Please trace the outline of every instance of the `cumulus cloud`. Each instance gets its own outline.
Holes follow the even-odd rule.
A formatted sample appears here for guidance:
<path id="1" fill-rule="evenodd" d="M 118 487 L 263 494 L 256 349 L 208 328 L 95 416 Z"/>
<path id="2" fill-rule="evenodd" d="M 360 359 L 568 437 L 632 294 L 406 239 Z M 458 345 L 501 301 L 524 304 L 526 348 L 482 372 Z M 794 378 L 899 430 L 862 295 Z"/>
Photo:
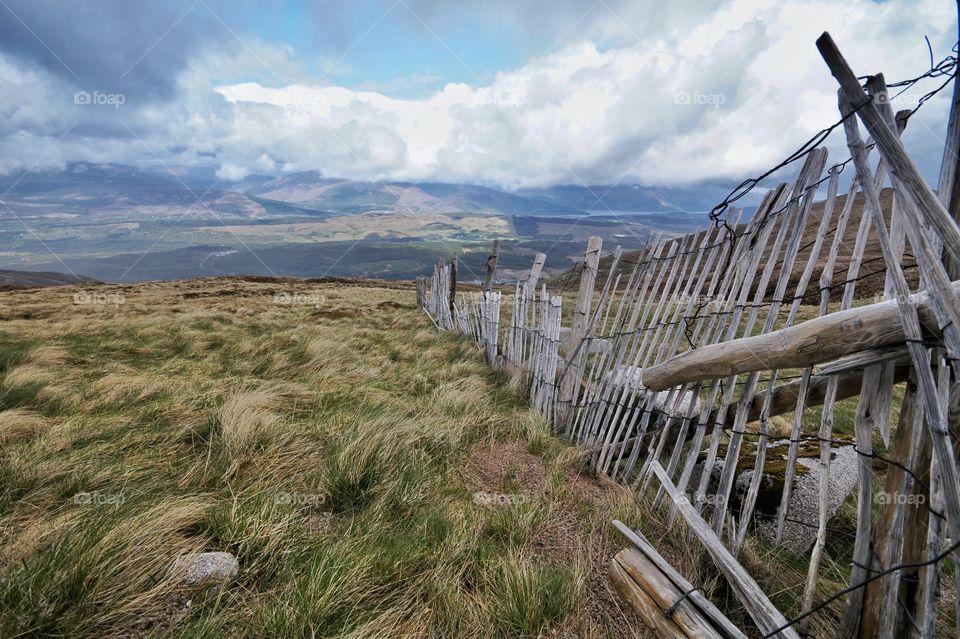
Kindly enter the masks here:
<path id="1" fill-rule="evenodd" d="M 216 163 L 219 178 L 236 181 L 251 173 L 320 169 L 324 174 L 365 179 L 467 181 L 514 187 L 569 183 L 611 183 L 678 184 L 720 179 L 738 180 L 778 161 L 816 131 L 837 118 L 835 85 L 813 44 L 820 31 L 830 30 L 858 73 L 884 72 L 889 80 L 914 76 L 929 64 L 922 35 L 928 35 L 938 56 L 949 50 L 956 36 L 956 23 L 944 18 L 945 6 L 936 0 L 875 2 L 732 0 L 694 18 L 689 11 L 680 21 L 666 9 L 645 15 L 636 7 L 652 3 L 610 3 L 615 10 L 585 22 L 576 42 L 566 43 L 484 83 L 452 83 L 423 99 L 395 99 L 378 92 L 317 83 L 299 67 L 291 48 L 251 39 L 239 46 L 194 50 L 188 60 L 178 58 L 167 100 L 130 99 L 114 112 L 64 103 L 73 82 L 48 65 L 0 54 L 0 112 L 9 117 L 0 126 L 0 150 L 38 154 L 74 122 L 80 124 L 40 165 L 82 159 L 179 164 Z M 945 95 L 926 104 L 905 138 L 928 176 L 936 173 L 948 105 Z M 216 81 L 245 76 L 251 67 L 270 70 L 266 78 L 244 82 Z M 846 154 L 839 135 L 830 146 L 835 160 Z M 0 171 L 28 164 L 26 159 L 0 162 Z M 26 108 L 10 95 L 31 94 Z M 902 97 L 900 104 L 912 106 L 916 93 Z M 410 4 L 430 15 L 430 3 Z M 643 38 L 623 38 L 624 30 Z"/>
<path id="2" fill-rule="evenodd" d="M 226 163 L 216 171 L 216 177 L 229 181 L 238 181 L 242 180 L 250 174 L 249 170 L 242 166 L 230 163 Z"/>
<path id="3" fill-rule="evenodd" d="M 943 20 L 940 3 L 804 2 L 758 2 L 744 0 L 725 4 L 698 27 L 670 39 L 646 39 L 631 45 L 602 49 L 590 42 L 572 45 L 499 75 L 487 86 L 452 84 L 424 100 L 394 100 L 377 93 L 300 85 L 270 88 L 254 83 L 227 85 L 217 89 L 235 108 L 235 118 L 244 125 L 231 136 L 231 149 L 258 144 L 301 166 L 364 178 L 467 180 L 519 186 L 565 183 L 638 182 L 652 184 L 688 183 L 717 178 L 736 179 L 781 160 L 791 149 L 837 117 L 835 85 L 813 44 L 824 28 L 831 30 L 859 73 L 884 71 L 889 78 L 905 78 L 924 70 L 927 51 L 917 34 L 928 34 L 939 52 L 950 50 L 956 27 Z M 925 105 L 912 143 L 933 170 L 937 131 L 945 120 L 946 99 Z M 267 132 L 271 143 L 255 139 L 266 121 L 278 123 Z M 835 156 L 844 153 L 840 136 L 832 143 Z M 902 97 L 900 104 L 909 104 L 915 94 Z"/>

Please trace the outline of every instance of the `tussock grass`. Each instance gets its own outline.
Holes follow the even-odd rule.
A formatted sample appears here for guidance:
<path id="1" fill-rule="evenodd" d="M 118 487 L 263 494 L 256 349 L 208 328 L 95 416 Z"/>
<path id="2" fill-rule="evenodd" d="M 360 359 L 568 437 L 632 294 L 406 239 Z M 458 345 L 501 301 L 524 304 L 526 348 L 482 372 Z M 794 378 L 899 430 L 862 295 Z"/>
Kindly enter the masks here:
<path id="1" fill-rule="evenodd" d="M 586 607 L 584 600 L 605 593 L 604 563 L 621 543 L 607 533 L 609 519 L 635 508 L 619 487 L 577 487 L 583 456 L 550 437 L 542 421 L 466 341 L 437 332 L 412 306 L 413 288 L 214 279 L 121 287 L 125 305 L 76 307 L 70 289 L 0 293 L 0 315 L 7 317 L 0 339 L 0 636 L 141 637 L 437 637 L 636 636 L 614 598 Z M 240 559 L 239 577 L 214 595 L 190 594 L 192 606 L 170 611 L 177 577 L 169 571 L 177 556 L 200 551 L 229 551 Z M 527 469 L 511 464 L 495 486 L 479 486 L 467 470 L 477 452 L 508 443 L 543 459 Z M 474 491 L 509 489 L 524 498 L 509 508 L 483 508 L 472 503 Z M 273 304 L 278 290 L 323 295 L 330 307 Z M 541 474 L 535 486 L 519 479 Z"/>
<path id="2" fill-rule="evenodd" d="M 221 436 L 228 451 L 235 456 L 250 452 L 255 448 L 262 445 L 265 438 L 281 431 L 285 413 L 296 413 L 311 400 L 304 389 L 291 384 L 269 383 L 239 390 L 229 395 L 217 413 Z"/>
<path id="3" fill-rule="evenodd" d="M 579 590 L 582 586 L 570 570 L 556 564 L 546 563 L 538 564 L 514 557 L 494 565 L 488 572 L 487 578 L 493 616 L 502 621 L 501 636 L 510 637 L 538 637 L 550 624 L 563 618 L 568 611 L 579 604 Z"/>
<path id="4" fill-rule="evenodd" d="M 29 362 L 18 366 L 8 371 L 4 378 L 4 385 L 9 387 L 38 385 L 42 385 L 53 381 L 54 375 L 48 368 L 40 364 Z"/>
<path id="5" fill-rule="evenodd" d="M 6 444 L 14 440 L 26 439 L 48 430 L 51 424 L 48 419 L 32 411 L 23 409 L 13 409 L 0 412 L 0 442 Z"/>

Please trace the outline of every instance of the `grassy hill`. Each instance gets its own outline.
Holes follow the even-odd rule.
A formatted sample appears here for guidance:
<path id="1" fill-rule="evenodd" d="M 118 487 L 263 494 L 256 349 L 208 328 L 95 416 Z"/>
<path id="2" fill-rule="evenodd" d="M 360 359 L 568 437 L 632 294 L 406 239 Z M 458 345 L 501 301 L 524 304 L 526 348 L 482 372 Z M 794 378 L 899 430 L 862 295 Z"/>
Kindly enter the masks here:
<path id="1" fill-rule="evenodd" d="M 622 544 L 608 526 L 614 516 L 639 526 L 644 518 L 628 490 L 582 476 L 582 455 L 549 436 L 544 424 L 465 341 L 437 334 L 427 318 L 413 308 L 414 291 L 405 284 L 351 281 L 309 282 L 265 278 L 220 278 L 127 286 L 71 287 L 0 293 L 0 637 L 643 637 L 632 614 L 617 602 L 606 581 L 606 562 Z M 219 591 L 185 591 L 171 566 L 177 556 L 198 551 L 227 551 L 239 558 L 240 574 Z M 486 504 L 486 493 L 511 494 L 511 506 Z M 672 535 L 647 523 L 647 531 L 668 543 Z"/>
<path id="2" fill-rule="evenodd" d="M 885 268 L 881 250 L 875 231 L 871 228 L 860 267 L 855 297 L 861 299 L 881 294 L 884 286 Z M 841 299 L 843 286 L 853 253 L 861 218 L 864 212 L 864 196 L 859 192 L 855 198 L 842 240 L 838 247 L 833 279 L 834 287 L 831 300 L 835 302 Z M 804 228 L 798 253 L 787 289 L 787 298 L 793 295 L 797 284 L 810 256 L 824 213 L 823 201 L 813 204 Z M 846 195 L 840 195 L 837 199 L 829 228 L 825 235 L 804 300 L 804 304 L 816 304 L 818 299 L 818 282 L 834 241 L 838 219 L 846 201 Z M 554 284 L 575 290 L 579 283 L 580 269 L 575 267 L 552 278 Z M 918 272 L 914 258 L 909 255 L 909 245 L 903 261 L 908 282 L 913 288 L 918 283 Z M 613 258 L 608 255 L 601 259 L 597 281 L 597 288 L 604 286 Z M 888 221 L 892 205 L 893 190 L 888 188 L 881 191 L 881 206 Z M 640 251 L 625 251 L 622 259 L 626 264 L 636 263 Z M 768 286 L 767 294 L 771 296 L 776 286 L 776 276 Z M 766 253 L 768 257 L 776 235 L 770 238 Z M 762 272 L 768 258 L 764 258 L 761 262 L 757 272 Z M 742 233 L 746 227 L 746 223 L 737 226 L 737 233 Z M 700 221 L 703 228 L 709 221 L 705 215 Z M 678 241 L 685 240 L 688 236 L 681 236 Z M 779 268 L 773 272 L 779 274 Z"/>
<path id="3" fill-rule="evenodd" d="M 75 285 L 89 285 L 98 284 L 96 280 L 85 276 L 65 274 L 56 272 L 45 272 L 41 271 L 33 272 L 10 270 L 0 270 L 0 290 L 8 290 L 54 286 Z"/>

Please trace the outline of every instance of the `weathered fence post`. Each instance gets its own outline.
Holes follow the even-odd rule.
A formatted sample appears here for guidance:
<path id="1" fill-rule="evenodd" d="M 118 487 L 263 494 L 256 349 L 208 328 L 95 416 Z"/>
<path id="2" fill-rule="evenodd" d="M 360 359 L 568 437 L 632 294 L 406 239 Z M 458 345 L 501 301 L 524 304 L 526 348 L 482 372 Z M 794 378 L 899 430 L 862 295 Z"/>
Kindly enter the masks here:
<path id="1" fill-rule="evenodd" d="M 540 278 L 546 257 L 546 254 L 542 253 L 537 253 L 533 262 L 530 273 L 527 279 L 524 283 L 524 287 L 529 290 L 535 291 Z"/>
<path id="2" fill-rule="evenodd" d="M 454 254 L 451 259 L 450 268 L 449 302 L 449 305 L 451 316 L 455 316 L 455 307 L 457 283 L 457 255 Z"/>
<path id="3" fill-rule="evenodd" d="M 486 273 L 483 285 L 483 291 L 490 291 L 493 284 L 496 266 L 498 260 L 501 242 L 498 240 L 494 240 L 492 245 L 491 252 L 487 259 L 486 266 Z"/>
<path id="4" fill-rule="evenodd" d="M 426 304 L 426 279 L 423 275 L 416 278 L 416 293 L 417 305 L 419 309 L 424 309 Z"/>
<path id="5" fill-rule="evenodd" d="M 585 336 L 587 317 L 590 312 L 602 245 L 602 238 L 594 236 L 589 239 L 580 276 L 580 282 L 569 339 L 566 345 L 568 357 L 575 352 L 577 357 L 567 361 L 557 401 L 559 405 L 557 412 L 558 419 L 557 428 L 565 431 L 567 421 L 574 416 L 573 398 L 582 373 L 582 364 L 586 359 L 587 349 L 577 349 L 577 345 Z"/>

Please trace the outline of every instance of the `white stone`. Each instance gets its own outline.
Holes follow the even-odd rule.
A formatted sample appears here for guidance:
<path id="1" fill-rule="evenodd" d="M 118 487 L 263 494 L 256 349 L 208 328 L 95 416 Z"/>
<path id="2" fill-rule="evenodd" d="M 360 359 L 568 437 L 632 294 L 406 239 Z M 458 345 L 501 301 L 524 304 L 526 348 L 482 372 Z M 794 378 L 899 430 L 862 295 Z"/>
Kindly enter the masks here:
<path id="1" fill-rule="evenodd" d="M 174 562 L 172 568 L 173 572 L 182 574 L 182 583 L 189 587 L 215 586 L 219 588 L 236 576 L 239 572 L 239 564 L 235 556 L 226 552 L 205 552 L 197 554 L 178 557 Z"/>
<path id="2" fill-rule="evenodd" d="M 780 546 L 799 554 L 806 554 L 815 542 L 819 521 L 819 497 L 820 465 L 818 456 L 814 458 L 797 458 L 797 464 L 808 469 L 807 473 L 795 475 L 788 512 L 788 518 L 785 522 Z M 829 470 L 827 514 L 831 518 L 858 483 L 857 464 L 858 455 L 854 446 L 831 447 L 831 458 Z M 764 538 L 773 543 L 776 536 L 776 520 L 758 522 L 757 533 Z"/>

